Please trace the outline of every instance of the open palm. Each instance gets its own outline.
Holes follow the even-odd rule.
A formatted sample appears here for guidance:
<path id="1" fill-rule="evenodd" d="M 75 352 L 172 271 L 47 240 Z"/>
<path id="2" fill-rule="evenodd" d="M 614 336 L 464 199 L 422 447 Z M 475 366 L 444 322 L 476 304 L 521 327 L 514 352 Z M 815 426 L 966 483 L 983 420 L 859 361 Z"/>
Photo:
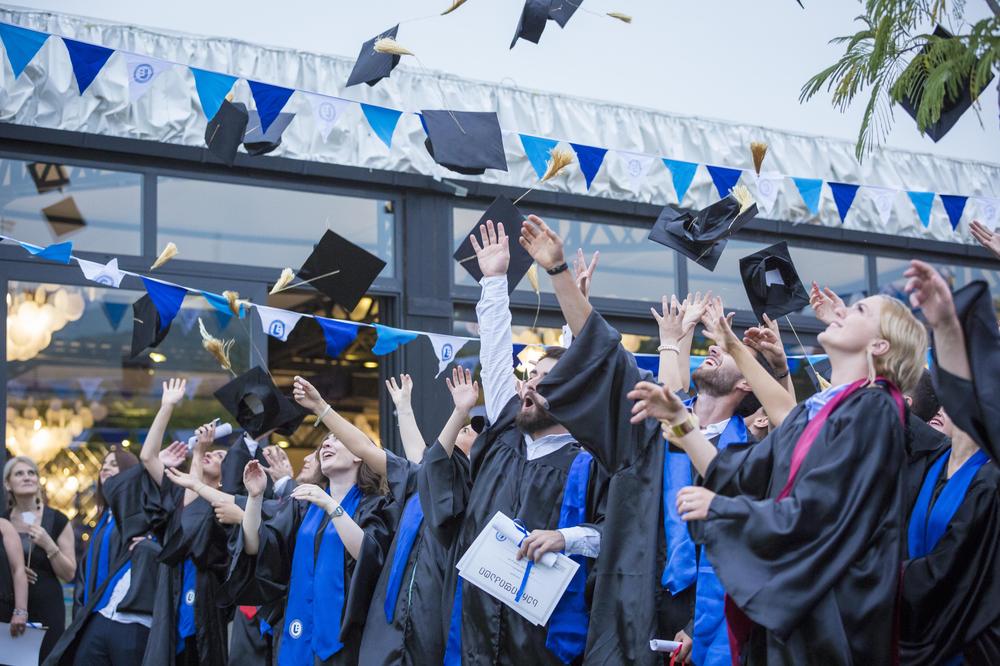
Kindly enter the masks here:
<path id="1" fill-rule="evenodd" d="M 488 220 L 485 225 L 480 225 L 481 244 L 475 235 L 470 236 L 471 242 L 476 255 L 480 270 L 485 277 L 494 277 L 506 274 L 510 260 L 509 242 L 502 223 L 495 225 L 492 220 Z"/>

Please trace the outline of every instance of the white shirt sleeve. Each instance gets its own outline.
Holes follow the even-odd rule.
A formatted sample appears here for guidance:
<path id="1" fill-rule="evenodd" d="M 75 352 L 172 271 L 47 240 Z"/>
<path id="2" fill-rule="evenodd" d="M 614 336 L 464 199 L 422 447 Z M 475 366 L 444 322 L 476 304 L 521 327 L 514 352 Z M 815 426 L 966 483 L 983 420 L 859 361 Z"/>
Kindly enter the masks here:
<path id="1" fill-rule="evenodd" d="M 596 558 L 600 555 L 601 539 L 601 533 L 592 528 L 583 526 L 574 526 L 557 530 L 563 535 L 566 542 L 565 554 L 570 555 L 579 555 L 590 558 Z"/>
<path id="2" fill-rule="evenodd" d="M 273 494 L 276 496 L 283 496 L 283 491 L 287 483 L 292 479 L 287 475 L 282 477 L 274 483 Z"/>
<path id="3" fill-rule="evenodd" d="M 481 376 L 484 392 L 487 418 L 491 423 L 495 421 L 505 406 L 516 394 L 515 378 L 512 366 L 512 339 L 511 326 L 512 318 L 510 313 L 507 277 L 503 276 L 485 277 L 481 280 L 482 294 L 476 309 L 480 333 L 481 346 L 480 350 Z"/>

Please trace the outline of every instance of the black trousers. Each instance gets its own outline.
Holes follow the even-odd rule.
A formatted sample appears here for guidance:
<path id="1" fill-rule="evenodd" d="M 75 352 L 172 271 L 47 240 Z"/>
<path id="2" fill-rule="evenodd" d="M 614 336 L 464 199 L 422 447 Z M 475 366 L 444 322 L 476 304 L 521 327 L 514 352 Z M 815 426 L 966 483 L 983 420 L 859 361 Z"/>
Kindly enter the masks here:
<path id="1" fill-rule="evenodd" d="M 75 653 L 74 666 L 134 666 L 142 663 L 144 653 L 150 629 L 138 623 L 115 623 L 99 613 L 94 613 L 87 623 Z"/>

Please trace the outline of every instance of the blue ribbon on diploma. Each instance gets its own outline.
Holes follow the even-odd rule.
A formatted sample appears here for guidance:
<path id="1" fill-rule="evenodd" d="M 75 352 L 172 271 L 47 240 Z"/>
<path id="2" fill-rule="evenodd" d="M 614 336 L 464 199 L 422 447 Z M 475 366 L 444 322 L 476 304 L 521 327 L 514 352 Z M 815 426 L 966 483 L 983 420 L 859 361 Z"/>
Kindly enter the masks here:
<path id="1" fill-rule="evenodd" d="M 529 558 L 527 563 L 525 572 L 515 597 L 515 602 L 519 602 L 523 595 L 526 585 L 528 581 L 529 575 L 534 563 L 533 559 Z M 521 519 L 515 519 L 513 522 L 516 528 L 522 535 L 522 536 L 517 545 L 519 549 L 524 540 L 528 536 L 528 532 Z"/>

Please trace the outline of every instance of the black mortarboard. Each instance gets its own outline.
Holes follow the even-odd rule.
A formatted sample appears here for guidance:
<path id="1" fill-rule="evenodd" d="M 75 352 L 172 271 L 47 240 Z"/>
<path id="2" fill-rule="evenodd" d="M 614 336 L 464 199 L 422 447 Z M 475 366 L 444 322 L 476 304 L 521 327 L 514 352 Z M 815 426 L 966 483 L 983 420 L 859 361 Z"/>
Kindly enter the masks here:
<path id="1" fill-rule="evenodd" d="M 295 113 L 283 112 L 279 113 L 268 128 L 267 132 L 263 132 L 258 112 L 251 109 L 248 113 L 248 122 L 243 141 L 244 147 L 250 155 L 263 155 L 273 151 L 281 144 L 281 136 L 294 117 Z"/>
<path id="2" fill-rule="evenodd" d="M 229 166 L 234 164 L 238 148 L 244 139 L 249 119 L 249 114 L 245 105 L 224 100 L 217 113 L 209 122 L 206 129 L 205 138 L 206 144 L 210 153 Z"/>
<path id="3" fill-rule="evenodd" d="M 380 258 L 331 231 L 327 230 L 298 272 L 297 277 L 302 281 L 307 282 L 315 288 L 349 311 L 353 310 L 386 265 Z"/>
<path id="4" fill-rule="evenodd" d="M 735 197 L 730 195 L 703 209 L 693 213 L 671 205 L 665 206 L 649 234 L 649 239 L 676 250 L 708 270 L 713 271 L 725 247 L 727 239 L 756 216 L 758 207 L 754 203 L 741 213 L 741 205 Z"/>
<path id="5" fill-rule="evenodd" d="M 363 44 L 355 64 L 346 85 L 348 87 L 361 83 L 366 83 L 370 86 L 374 86 L 383 78 L 388 77 L 399 62 L 401 56 L 385 53 L 380 53 L 374 50 L 375 43 L 382 38 L 397 38 L 398 24 L 392 28 L 374 37 Z"/>
<path id="6" fill-rule="evenodd" d="M 421 114 L 421 121 L 427 134 L 425 146 L 437 163 L 452 171 L 467 175 L 481 175 L 488 169 L 508 170 L 498 117 L 495 112 L 471 112 L 440 110 L 424 110 Z"/>
<path id="7" fill-rule="evenodd" d="M 470 425 L 474 431 L 478 434 L 480 434 L 486 429 L 487 423 L 486 417 L 482 415 L 476 415 L 471 417 L 470 421 Z"/>
<path id="8" fill-rule="evenodd" d="M 470 232 L 479 238 L 479 225 L 485 224 L 487 220 L 492 220 L 495 224 L 502 223 L 510 246 L 510 260 L 507 273 L 508 281 L 508 291 L 513 292 L 534 261 L 518 241 L 524 216 L 511 201 L 503 197 L 497 197 L 490 205 Z M 478 282 L 483 278 L 469 235 L 467 235 L 452 257 Z"/>
<path id="9" fill-rule="evenodd" d="M 135 358 L 149 348 L 156 348 L 165 338 L 169 332 L 169 326 L 161 330 L 161 321 L 157 309 L 148 294 L 143 296 L 132 304 L 133 312 L 133 325 L 130 358 Z"/>
<path id="10" fill-rule="evenodd" d="M 43 194 L 50 191 L 59 189 L 70 184 L 70 180 L 68 176 L 64 165 L 56 163 L 33 162 L 25 165 L 35 185 L 36 189 L 39 194 Z"/>
<path id="11" fill-rule="evenodd" d="M 797 273 L 789 253 L 787 243 L 783 241 L 739 259 L 740 272 L 749 301 L 758 321 L 763 321 L 764 314 L 773 319 L 798 311 L 809 304 L 809 297 Z"/>
<path id="12" fill-rule="evenodd" d="M 559 24 L 563 29 L 572 16 L 584 0 L 552 0 L 549 12 L 549 19 L 553 20 Z"/>
<path id="13" fill-rule="evenodd" d="M 61 236 L 84 227 L 86 223 L 72 196 L 69 196 L 51 205 L 43 208 L 42 212 L 55 236 Z"/>
<path id="14" fill-rule="evenodd" d="M 262 367 L 255 367 L 237 377 L 216 391 L 214 396 L 252 438 L 256 439 L 268 431 L 275 430 L 288 434 L 296 429 L 305 417 L 305 411 L 282 394 Z"/>
<path id="15" fill-rule="evenodd" d="M 525 39 L 534 43 L 538 43 L 545 27 L 553 0 L 526 0 L 514 37 L 509 48 L 513 48 L 519 38 Z"/>

